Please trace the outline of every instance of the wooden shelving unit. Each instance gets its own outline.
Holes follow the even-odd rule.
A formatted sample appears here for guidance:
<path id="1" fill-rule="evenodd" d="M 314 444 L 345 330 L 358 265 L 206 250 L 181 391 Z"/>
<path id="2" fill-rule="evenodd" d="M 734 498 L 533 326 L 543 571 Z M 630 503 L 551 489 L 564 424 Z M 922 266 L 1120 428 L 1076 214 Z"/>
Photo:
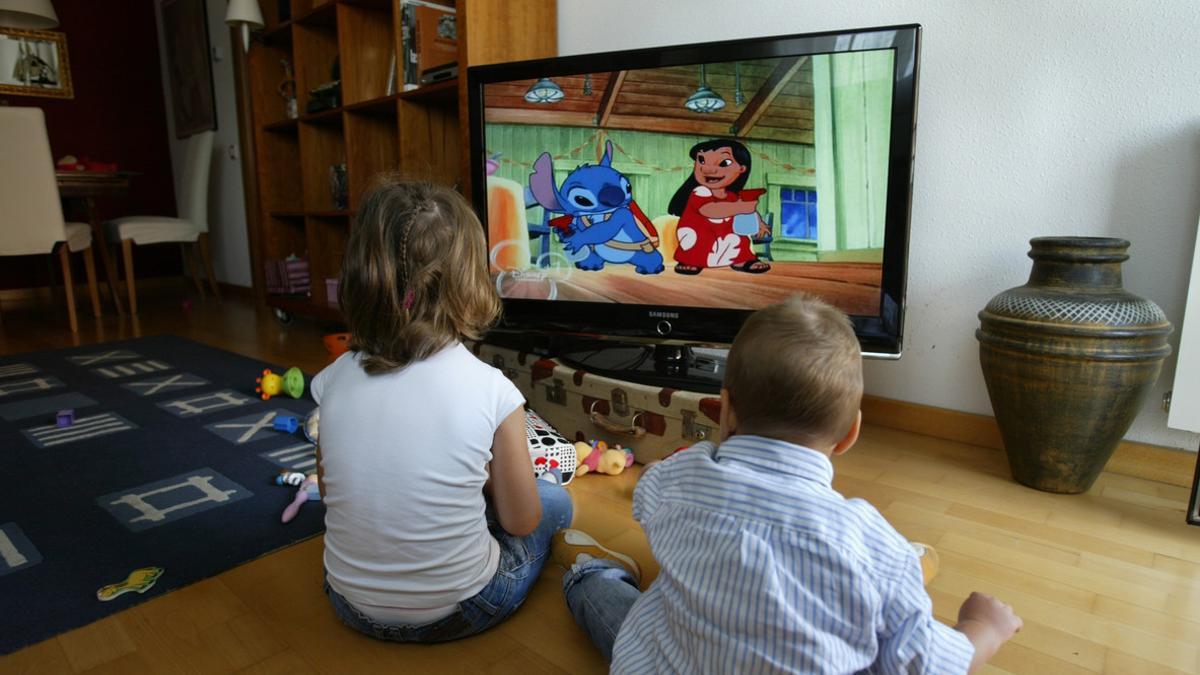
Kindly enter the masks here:
<path id="1" fill-rule="evenodd" d="M 325 279 L 338 277 L 350 226 L 365 189 L 377 174 L 390 171 L 467 188 L 468 166 L 465 78 L 428 85 L 412 91 L 386 94 L 392 55 L 400 52 L 401 0 L 291 0 L 291 20 L 278 22 L 278 0 L 259 0 L 268 25 L 257 37 L 247 55 L 239 51 L 235 69 L 238 80 L 244 177 L 255 292 L 260 301 L 291 314 L 302 314 L 330 320 L 341 319 L 334 298 L 327 297 Z M 471 65 L 553 56 L 557 47 L 557 0 L 439 0 L 456 6 L 460 73 Z M 311 296 L 278 296 L 265 293 L 262 263 L 294 254 L 310 260 Z M 331 79 L 335 59 L 341 74 L 341 106 L 305 114 L 309 91 Z M 279 88 L 284 79 L 283 60 L 293 65 L 300 116 L 289 120 Z M 345 163 L 349 188 L 349 208 L 336 208 L 330 185 L 330 167 Z"/>

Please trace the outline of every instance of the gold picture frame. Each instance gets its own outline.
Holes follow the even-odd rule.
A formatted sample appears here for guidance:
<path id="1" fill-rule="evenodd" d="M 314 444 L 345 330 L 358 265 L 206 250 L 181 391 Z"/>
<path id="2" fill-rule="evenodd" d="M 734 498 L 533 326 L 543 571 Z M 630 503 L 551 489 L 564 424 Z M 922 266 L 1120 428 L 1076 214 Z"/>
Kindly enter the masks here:
<path id="1" fill-rule="evenodd" d="M 73 99 L 73 89 L 65 33 L 56 32 L 24 30 L 0 27 L 0 94 Z"/>

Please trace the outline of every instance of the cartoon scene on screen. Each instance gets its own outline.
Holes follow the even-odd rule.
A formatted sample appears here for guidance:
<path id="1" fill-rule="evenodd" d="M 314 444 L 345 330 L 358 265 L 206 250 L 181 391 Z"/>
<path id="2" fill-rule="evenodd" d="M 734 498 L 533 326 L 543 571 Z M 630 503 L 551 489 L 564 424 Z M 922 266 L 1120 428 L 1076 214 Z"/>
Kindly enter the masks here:
<path id="1" fill-rule="evenodd" d="M 880 50 L 624 71 L 489 84 L 484 90 L 490 261 L 497 288 L 504 297 L 729 308 L 759 308 L 802 290 L 815 293 L 852 314 L 878 314 L 884 241 L 894 52 Z"/>

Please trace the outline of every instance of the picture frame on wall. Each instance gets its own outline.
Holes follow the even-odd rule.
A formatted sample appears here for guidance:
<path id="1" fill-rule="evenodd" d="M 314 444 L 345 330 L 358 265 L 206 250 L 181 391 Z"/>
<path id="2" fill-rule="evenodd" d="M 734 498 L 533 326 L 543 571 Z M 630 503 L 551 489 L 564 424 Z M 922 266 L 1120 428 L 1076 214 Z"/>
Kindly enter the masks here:
<path id="1" fill-rule="evenodd" d="M 211 64 L 207 12 L 205 0 L 162 0 L 161 5 L 166 58 L 176 138 L 185 138 L 204 131 L 217 129 L 216 108 Z"/>
<path id="2" fill-rule="evenodd" d="M 0 94 L 71 99 L 74 95 L 65 34 L 57 32 L 24 30 L 0 27 Z"/>

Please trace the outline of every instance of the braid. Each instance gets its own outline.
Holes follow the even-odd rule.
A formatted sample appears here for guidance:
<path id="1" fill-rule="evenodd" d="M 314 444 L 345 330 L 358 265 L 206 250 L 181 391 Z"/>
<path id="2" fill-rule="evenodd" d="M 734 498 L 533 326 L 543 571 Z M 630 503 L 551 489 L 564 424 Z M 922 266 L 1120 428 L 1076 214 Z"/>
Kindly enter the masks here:
<path id="1" fill-rule="evenodd" d="M 412 227 L 412 220 L 404 224 L 403 232 L 401 236 L 400 245 L 399 268 L 401 280 L 401 284 L 407 291 L 409 283 L 407 247 L 408 240 Z"/>
<path id="2" fill-rule="evenodd" d="M 438 212 L 437 203 L 429 199 L 421 199 L 412 210 L 412 216 L 404 226 L 400 242 L 399 268 L 402 288 L 404 289 L 403 306 L 405 310 L 409 310 L 414 302 L 415 293 L 413 288 L 408 253 L 408 244 L 410 233 L 420 219 L 427 214 Z"/>

